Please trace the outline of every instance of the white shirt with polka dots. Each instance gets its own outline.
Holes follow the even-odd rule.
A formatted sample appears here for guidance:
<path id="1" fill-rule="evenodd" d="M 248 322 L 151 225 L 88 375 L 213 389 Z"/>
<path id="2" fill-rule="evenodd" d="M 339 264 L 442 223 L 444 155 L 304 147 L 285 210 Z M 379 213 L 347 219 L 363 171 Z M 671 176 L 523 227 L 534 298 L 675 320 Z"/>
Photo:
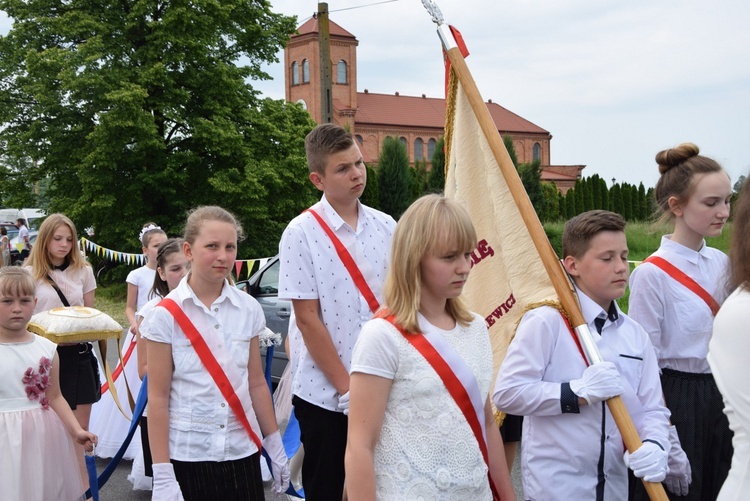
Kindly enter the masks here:
<path id="1" fill-rule="evenodd" d="M 362 326 L 373 316 L 367 302 L 357 288 L 335 250 L 332 242 L 314 216 L 306 212 L 291 221 L 283 233 L 280 243 L 279 299 L 318 299 L 320 303 L 320 316 L 333 341 L 343 365 L 349 371 L 352 351 Z M 390 243 L 396 224 L 393 217 L 358 203 L 359 213 L 357 228 L 353 229 L 339 216 L 324 197 L 312 207 L 328 224 L 350 253 L 377 299 L 382 303 L 382 292 L 390 258 Z M 293 394 L 314 405 L 337 412 L 338 393 L 315 363 L 304 345 L 293 314 L 289 328 L 293 380 L 292 387 Z"/>

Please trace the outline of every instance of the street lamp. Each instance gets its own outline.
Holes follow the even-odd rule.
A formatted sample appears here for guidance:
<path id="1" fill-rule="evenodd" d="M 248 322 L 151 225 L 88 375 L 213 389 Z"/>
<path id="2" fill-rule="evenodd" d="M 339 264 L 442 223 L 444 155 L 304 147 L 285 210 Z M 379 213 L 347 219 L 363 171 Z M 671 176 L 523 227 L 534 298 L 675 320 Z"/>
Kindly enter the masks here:
<path id="1" fill-rule="evenodd" d="M 616 178 L 614 176 L 612 179 L 612 185 L 614 186 L 616 182 Z"/>

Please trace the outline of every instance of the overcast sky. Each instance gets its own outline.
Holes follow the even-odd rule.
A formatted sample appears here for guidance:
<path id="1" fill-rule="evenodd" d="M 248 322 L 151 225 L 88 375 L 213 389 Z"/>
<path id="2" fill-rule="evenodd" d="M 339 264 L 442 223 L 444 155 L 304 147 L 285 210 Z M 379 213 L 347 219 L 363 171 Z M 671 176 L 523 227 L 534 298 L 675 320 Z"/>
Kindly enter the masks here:
<path id="1" fill-rule="evenodd" d="M 471 55 L 466 59 L 484 99 L 490 99 L 552 133 L 551 154 L 552 164 L 586 164 L 585 177 L 597 173 L 604 178 L 653 186 L 659 176 L 653 157 L 658 151 L 689 140 L 701 147 L 701 153 L 715 158 L 729 171 L 733 181 L 750 170 L 750 1 L 660 0 L 624 2 L 620 0 L 436 0 L 447 22 L 461 30 Z M 441 47 L 432 22 L 420 0 L 328 0 L 330 19 L 358 37 L 358 91 L 444 97 Z M 317 0 L 271 0 L 274 11 L 297 16 L 299 26 L 317 10 Z M 283 68 L 280 63 L 265 68 L 275 80 L 253 85 L 272 98 L 284 98 Z M 0 31 L 7 32 L 8 18 L 0 18 Z"/>

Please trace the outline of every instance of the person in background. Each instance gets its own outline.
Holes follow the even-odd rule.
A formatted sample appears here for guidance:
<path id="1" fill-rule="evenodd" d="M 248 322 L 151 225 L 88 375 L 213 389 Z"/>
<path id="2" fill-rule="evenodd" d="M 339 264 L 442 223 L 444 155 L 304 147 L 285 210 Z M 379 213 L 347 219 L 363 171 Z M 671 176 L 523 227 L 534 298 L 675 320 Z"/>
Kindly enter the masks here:
<path id="1" fill-rule="evenodd" d="M 37 300 L 34 313 L 65 306 L 81 306 L 94 307 L 96 284 L 92 268 L 86 261 L 79 250 L 76 228 L 72 221 L 65 215 L 57 213 L 49 215 L 40 226 L 36 245 L 32 248 L 27 264 L 35 281 Z M 58 344 L 57 351 L 60 361 L 60 387 L 62 395 L 68 403 L 81 427 L 85 430 L 89 429 L 92 404 L 99 401 L 101 397 L 99 372 L 97 358 L 90 343 Z M 76 443 L 76 451 L 82 479 L 88 484 L 82 445 Z"/>
<path id="2" fill-rule="evenodd" d="M 750 244 L 750 176 L 743 184 L 734 210 L 732 240 L 729 256 L 730 262 L 730 286 L 733 291 L 722 305 L 714 320 L 712 336 L 707 357 L 718 388 L 723 396 L 724 412 L 727 416 L 730 428 L 734 432 L 731 468 L 718 496 L 718 501 L 739 501 L 747 499 L 750 487 L 750 388 L 746 383 L 750 378 L 750 366 L 747 355 L 750 351 L 750 338 L 747 327 L 750 323 Z"/>
<path id="3" fill-rule="evenodd" d="M 4 226 L 0 226 L 0 267 L 10 265 L 10 246 L 9 239 L 7 235 L 7 230 Z"/>
<path id="4" fill-rule="evenodd" d="M 25 219 L 21 218 L 16 220 L 16 225 L 19 229 L 18 236 L 18 242 L 24 246 L 19 250 L 20 260 L 22 263 L 29 256 L 32 247 L 30 242 L 29 231 Z"/>
<path id="5" fill-rule="evenodd" d="M 726 280 L 729 260 L 724 253 L 706 245 L 706 237 L 720 236 L 729 216 L 732 191 L 729 176 L 715 160 L 698 154 L 700 149 L 692 143 L 684 143 L 675 148 L 660 151 L 655 157 L 661 174 L 654 191 L 656 202 L 664 220 L 674 222 L 674 233 L 662 237 L 659 249 L 634 270 L 630 280 L 629 315 L 643 327 L 649 335 L 658 360 L 665 402 L 671 413 L 669 473 L 664 481 L 671 499 L 698 501 L 710 501 L 716 499 L 729 470 L 732 454 L 732 433 L 723 410 L 724 404 L 706 357 L 712 333 L 714 315 L 727 296 Z M 640 483 L 632 481 L 631 500 L 646 500 L 647 495 Z"/>

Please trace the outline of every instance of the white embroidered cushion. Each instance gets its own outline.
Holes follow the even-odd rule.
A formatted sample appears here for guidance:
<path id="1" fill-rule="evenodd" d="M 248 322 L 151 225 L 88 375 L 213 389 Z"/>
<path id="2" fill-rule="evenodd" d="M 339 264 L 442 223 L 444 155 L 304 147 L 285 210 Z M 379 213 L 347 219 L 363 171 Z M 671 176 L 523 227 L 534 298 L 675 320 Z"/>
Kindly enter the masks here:
<path id="1" fill-rule="evenodd" d="M 78 306 L 61 307 L 41 312 L 33 315 L 27 327 L 30 331 L 57 343 L 74 343 L 86 341 L 93 341 L 111 338 L 119 339 L 122 335 L 123 329 L 111 316 L 94 308 Z"/>

